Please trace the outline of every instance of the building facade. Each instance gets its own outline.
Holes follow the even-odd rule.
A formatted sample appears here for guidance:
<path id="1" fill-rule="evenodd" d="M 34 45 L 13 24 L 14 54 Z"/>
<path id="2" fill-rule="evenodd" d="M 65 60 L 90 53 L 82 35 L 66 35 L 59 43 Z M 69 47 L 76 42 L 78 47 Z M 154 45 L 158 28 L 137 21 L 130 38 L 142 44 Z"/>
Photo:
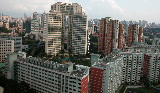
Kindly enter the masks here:
<path id="1" fill-rule="evenodd" d="M 4 63 L 6 58 L 6 55 L 9 53 L 13 53 L 14 51 L 14 41 L 12 40 L 1 40 L 0 38 L 0 63 Z"/>
<path id="2" fill-rule="evenodd" d="M 31 22 L 31 32 L 30 33 L 34 35 L 35 35 L 35 40 L 39 40 L 40 26 L 39 28 L 40 24 L 40 23 L 38 19 L 32 19 Z"/>
<path id="3" fill-rule="evenodd" d="M 126 40 L 126 46 L 130 46 L 135 42 L 137 42 L 142 43 L 143 37 L 143 31 L 142 27 L 141 27 L 137 24 L 132 24 L 134 25 L 129 25 L 128 29 L 126 30 L 128 34 L 127 34 L 126 38 L 125 42 Z"/>
<path id="4" fill-rule="evenodd" d="M 58 12 L 54 13 L 56 12 L 50 12 L 48 15 L 48 19 L 47 24 L 48 22 L 48 28 L 46 41 L 45 46 L 45 51 L 47 54 L 54 55 L 58 54 L 60 52 L 62 45 L 62 14 Z"/>
<path id="5" fill-rule="evenodd" d="M 95 65 L 94 63 L 90 69 L 90 93 L 115 93 L 121 84 L 122 79 L 123 75 L 122 69 L 124 65 L 123 64 L 123 58 L 124 57 L 120 56 L 114 60 L 110 62 L 96 62 Z"/>
<path id="6" fill-rule="evenodd" d="M 41 41 L 46 41 L 47 31 L 47 14 L 45 13 L 43 13 L 41 19 L 41 30 L 42 28 L 41 37 Z"/>
<path id="7" fill-rule="evenodd" d="M 76 3 L 69 4 L 65 3 L 63 4 L 60 2 L 54 3 L 56 4 L 51 5 L 51 9 L 49 14 L 48 12 L 48 30 L 47 34 L 46 47 L 45 49 L 47 54 L 55 55 L 59 53 L 61 51 L 70 52 L 76 54 L 86 54 L 87 48 L 87 25 L 88 27 L 87 15 L 84 15 L 86 14 L 82 12 L 82 6 Z"/>
<path id="8" fill-rule="evenodd" d="M 0 39 L 3 40 L 13 40 L 14 42 L 14 52 L 22 51 L 22 37 L 17 37 L 5 35 L 0 35 Z"/>
<path id="9" fill-rule="evenodd" d="M 98 40 L 98 51 L 101 52 L 106 55 L 111 54 L 109 53 L 113 52 L 113 49 L 118 49 L 123 50 L 124 48 L 124 46 L 129 46 L 129 47 L 136 42 L 142 43 L 143 39 L 143 31 L 142 27 L 141 27 L 137 24 L 129 25 L 125 25 L 125 26 L 120 22 L 117 20 L 113 20 L 109 17 L 105 17 L 107 18 L 102 18 L 100 21 L 99 37 Z"/>
<path id="10" fill-rule="evenodd" d="M 143 60 L 144 56 L 144 54 L 142 53 L 131 53 L 127 52 L 129 53 L 122 52 L 121 54 L 123 57 L 123 66 L 124 66 L 122 70 L 124 72 L 122 72 L 123 74 L 122 83 L 136 83 L 134 84 L 139 83 L 142 71 L 144 58 Z"/>
<path id="11" fill-rule="evenodd" d="M 18 54 L 8 54 L 7 61 L 8 59 L 7 70 L 8 68 L 7 73 L 9 73 L 5 76 L 9 79 L 14 79 L 18 81 L 23 81 L 29 84 L 30 87 L 34 89 L 38 92 L 45 93 L 88 93 L 88 89 L 89 73 L 89 67 L 84 66 L 80 65 L 76 65 L 76 69 L 74 71 L 73 67 L 73 63 L 60 64 L 52 61 L 43 60 L 39 58 L 27 57 L 29 58 L 18 58 L 20 57 L 16 55 Z M 19 59 L 17 60 L 13 60 L 13 57 Z M 11 70 L 12 69 L 14 70 Z"/>
<path id="12" fill-rule="evenodd" d="M 87 22 L 87 16 L 83 13 L 77 13 L 73 15 L 72 18 L 73 27 L 72 28 L 73 32 L 72 30 L 72 36 L 71 36 L 72 38 L 70 42 L 71 42 L 71 49 L 74 54 L 86 54 L 87 50 L 87 32 L 86 30 L 88 25 Z"/>
<path id="13" fill-rule="evenodd" d="M 90 92 L 92 93 L 96 92 L 94 93 L 115 93 L 118 89 L 121 83 L 122 84 L 138 84 L 141 80 L 145 78 L 150 82 L 159 82 L 160 80 L 160 66 L 159 68 L 160 62 L 160 56 L 159 52 L 160 46 L 158 45 L 147 45 L 142 43 L 138 44 L 138 42 L 136 46 L 136 44 L 131 46 L 132 47 L 125 47 L 125 51 L 114 52 L 114 50 L 112 53 L 101 59 L 99 55 L 93 54 L 91 56 L 91 65 L 92 65 L 90 69 Z M 108 91 L 107 89 L 108 87 Z"/>
<path id="14" fill-rule="evenodd" d="M 124 32 L 123 24 L 117 20 L 113 20 L 109 17 L 105 17 L 107 18 L 102 18 L 100 21 L 99 37 L 98 40 L 98 51 L 104 53 L 106 55 L 110 54 L 113 50 L 113 49 L 117 49 L 117 48 L 122 50 L 124 46 L 124 38 L 123 34 L 124 36 L 123 32 Z"/>

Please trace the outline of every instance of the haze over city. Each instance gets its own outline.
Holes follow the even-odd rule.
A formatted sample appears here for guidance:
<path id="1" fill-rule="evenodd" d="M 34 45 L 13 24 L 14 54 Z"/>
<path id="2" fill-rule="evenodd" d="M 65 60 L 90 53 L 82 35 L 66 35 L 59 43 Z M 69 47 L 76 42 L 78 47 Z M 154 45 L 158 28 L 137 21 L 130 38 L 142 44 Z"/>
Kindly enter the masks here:
<path id="1" fill-rule="evenodd" d="M 121 20 L 132 20 L 136 21 L 141 20 L 145 20 L 149 22 L 153 22 L 160 23 L 160 18 L 159 16 L 160 14 L 158 10 L 159 10 L 160 6 L 159 7 L 160 0 L 46 0 L 13 0 L 2 0 L 0 4 L 0 13 L 4 13 L 3 14 L 15 17 L 23 17 L 24 12 L 25 13 L 29 16 L 31 16 L 33 12 L 43 13 L 44 11 L 47 13 L 48 13 L 50 9 L 50 5 L 51 5 L 56 2 L 71 3 L 76 3 L 80 4 L 83 8 L 83 11 L 88 15 L 88 19 L 96 18 L 100 18 L 104 17 L 109 16 L 115 19 Z"/>
<path id="2" fill-rule="evenodd" d="M 150 1 L 152 0 L 76 0 L 20 0 L 8 1 L 1 0 L 0 7 L 0 93 L 160 93 L 160 24 L 158 0 Z"/>

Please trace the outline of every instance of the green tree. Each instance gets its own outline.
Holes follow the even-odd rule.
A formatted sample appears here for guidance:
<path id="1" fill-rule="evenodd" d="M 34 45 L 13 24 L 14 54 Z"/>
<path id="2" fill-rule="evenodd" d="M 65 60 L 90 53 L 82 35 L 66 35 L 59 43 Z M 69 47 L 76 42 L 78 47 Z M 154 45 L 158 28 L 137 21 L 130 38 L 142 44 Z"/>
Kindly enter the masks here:
<path id="1" fill-rule="evenodd" d="M 7 80 L 4 76 L 0 76 L 0 86 L 4 88 L 4 93 L 35 93 L 37 92 L 33 89 L 29 88 L 29 85 L 27 83 L 23 82 L 23 81 L 19 83 L 14 80 L 8 79 Z"/>
<path id="2" fill-rule="evenodd" d="M 0 27 L 0 32 L 6 33 L 10 33 L 11 31 L 4 27 Z"/>

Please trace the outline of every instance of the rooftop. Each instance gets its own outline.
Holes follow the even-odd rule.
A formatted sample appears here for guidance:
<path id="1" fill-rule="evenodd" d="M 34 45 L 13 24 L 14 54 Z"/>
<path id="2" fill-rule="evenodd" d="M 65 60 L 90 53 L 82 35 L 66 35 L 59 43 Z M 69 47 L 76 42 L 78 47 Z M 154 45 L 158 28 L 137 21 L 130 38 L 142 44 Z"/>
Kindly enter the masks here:
<path id="1" fill-rule="evenodd" d="M 89 69 L 91 68 L 86 66 L 80 65 L 76 65 L 77 69 L 72 72 L 71 75 L 71 76 L 82 77 L 89 74 Z"/>
<path id="2" fill-rule="evenodd" d="M 42 58 L 28 57 L 26 58 L 22 58 L 17 61 L 18 62 L 26 63 L 27 65 L 27 63 L 42 67 L 49 69 L 54 70 L 58 72 L 60 72 L 66 74 L 66 73 L 71 76 L 75 77 L 79 77 L 80 78 L 84 76 L 89 74 L 89 67 L 81 65 L 76 65 L 76 70 L 73 70 L 73 67 L 74 63 L 70 62 L 63 64 L 61 64 L 56 62 L 40 59 Z"/>

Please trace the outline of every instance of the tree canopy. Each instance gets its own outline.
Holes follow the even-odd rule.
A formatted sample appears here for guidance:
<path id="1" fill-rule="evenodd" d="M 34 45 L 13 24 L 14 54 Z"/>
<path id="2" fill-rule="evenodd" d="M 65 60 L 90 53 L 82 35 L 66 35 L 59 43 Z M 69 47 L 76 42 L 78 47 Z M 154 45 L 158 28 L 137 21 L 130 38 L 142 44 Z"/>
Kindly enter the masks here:
<path id="1" fill-rule="evenodd" d="M 11 31 L 4 27 L 0 27 L 0 32 L 6 33 L 10 33 Z"/>
<path id="2" fill-rule="evenodd" d="M 33 89 L 29 88 L 29 85 L 26 83 L 22 81 L 23 82 L 19 82 L 19 83 L 14 80 L 8 79 L 7 80 L 4 76 L 0 76 L 0 86 L 4 88 L 4 92 L 2 93 L 35 93 L 37 92 Z"/>

